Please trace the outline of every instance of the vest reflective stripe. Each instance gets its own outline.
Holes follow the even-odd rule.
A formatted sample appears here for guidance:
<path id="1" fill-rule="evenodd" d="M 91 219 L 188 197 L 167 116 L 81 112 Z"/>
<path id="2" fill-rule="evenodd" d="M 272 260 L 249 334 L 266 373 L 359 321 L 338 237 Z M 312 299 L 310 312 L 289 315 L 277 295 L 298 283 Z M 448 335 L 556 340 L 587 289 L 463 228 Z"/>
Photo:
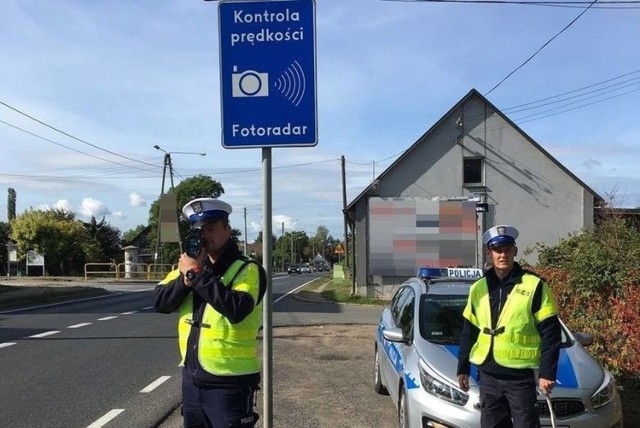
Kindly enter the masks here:
<path id="1" fill-rule="evenodd" d="M 558 313 L 547 285 L 543 282 L 541 308 L 534 316 L 531 311 L 533 299 L 536 289 L 541 280 L 536 276 L 524 273 L 521 283 L 515 285 L 508 297 L 498 319 L 496 330 L 503 327 L 505 332 L 493 336 L 484 332 L 485 328 L 491 329 L 491 312 L 488 289 L 486 278 L 482 278 L 474 283 L 470 291 L 470 296 L 464 311 L 463 316 L 480 329 L 480 334 L 470 353 L 470 361 L 475 364 L 482 364 L 486 359 L 493 343 L 493 356 L 496 362 L 504 367 L 517 368 L 534 368 L 539 367 L 541 338 L 536 327 L 539 322 Z"/>
<path id="2" fill-rule="evenodd" d="M 259 328 L 261 324 L 262 302 L 254 307 L 253 311 L 242 321 L 232 325 L 228 319 L 207 304 L 199 327 L 195 327 L 188 323 L 193 320 L 193 298 L 191 292 L 183 301 L 180 307 L 180 315 L 178 323 L 179 346 L 181 355 L 181 366 L 185 363 L 188 339 L 192 328 L 199 328 L 198 359 L 201 365 L 206 371 L 218 375 L 238 375 L 256 373 L 260 371 L 260 365 L 257 355 L 257 337 Z M 242 291 L 251 295 L 255 303 L 258 299 L 260 290 L 260 267 L 253 263 L 247 263 L 241 258 L 233 263 L 221 278 L 222 283 L 226 286 L 238 291 Z M 161 283 L 167 283 L 179 276 L 179 272 L 172 271 Z M 232 285 L 228 283 L 235 277 Z"/>
<path id="3" fill-rule="evenodd" d="M 232 348 L 213 348 L 203 349 L 200 353 L 200 357 L 220 358 L 221 357 L 248 358 L 251 358 L 255 356 L 257 352 L 257 346 L 243 348 L 236 346 Z"/>

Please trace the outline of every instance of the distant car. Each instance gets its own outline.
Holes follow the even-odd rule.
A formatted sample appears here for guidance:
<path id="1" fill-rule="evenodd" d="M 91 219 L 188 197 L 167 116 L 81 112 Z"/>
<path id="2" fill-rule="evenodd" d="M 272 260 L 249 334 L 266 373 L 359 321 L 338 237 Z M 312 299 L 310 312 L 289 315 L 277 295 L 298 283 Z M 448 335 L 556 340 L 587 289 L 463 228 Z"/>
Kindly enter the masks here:
<path id="1" fill-rule="evenodd" d="M 300 267 L 300 273 L 311 273 L 311 269 L 308 265 L 304 265 Z"/>
<path id="2" fill-rule="evenodd" d="M 378 393 L 390 395 L 397 409 L 399 426 L 404 428 L 435 427 L 480 427 L 480 403 L 477 368 L 472 364 L 470 379 L 471 388 L 467 393 L 459 389 L 457 378 L 459 339 L 463 324 L 463 312 L 471 284 L 482 275 L 481 270 L 441 268 L 421 268 L 418 276 L 405 281 L 399 288 L 387 307 L 382 311 L 374 347 L 374 388 Z M 562 323 L 562 339 L 556 386 L 550 396 L 552 405 L 559 427 L 570 428 L 623 427 L 623 419 L 621 402 L 613 376 L 588 354 L 583 347 L 591 344 L 593 338 L 585 334 L 573 333 Z M 538 408 L 542 427 L 552 427 L 549 409 L 544 396 L 538 395 Z M 446 275 L 450 278 L 435 278 Z"/>
<path id="3" fill-rule="evenodd" d="M 290 264 L 287 271 L 288 274 L 294 274 L 292 273 L 299 274 L 301 273 L 301 269 L 300 265 L 296 264 Z"/>

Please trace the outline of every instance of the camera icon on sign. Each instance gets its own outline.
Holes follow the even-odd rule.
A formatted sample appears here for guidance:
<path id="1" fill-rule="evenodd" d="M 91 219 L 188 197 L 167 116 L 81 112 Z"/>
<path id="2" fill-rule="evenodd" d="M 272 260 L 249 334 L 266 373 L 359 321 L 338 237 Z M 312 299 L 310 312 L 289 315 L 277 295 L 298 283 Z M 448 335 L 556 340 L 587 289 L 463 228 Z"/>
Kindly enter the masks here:
<path id="1" fill-rule="evenodd" d="M 268 72 L 263 73 L 252 70 L 246 70 L 238 73 L 237 66 L 234 66 L 232 76 L 232 97 L 265 97 L 269 96 Z"/>

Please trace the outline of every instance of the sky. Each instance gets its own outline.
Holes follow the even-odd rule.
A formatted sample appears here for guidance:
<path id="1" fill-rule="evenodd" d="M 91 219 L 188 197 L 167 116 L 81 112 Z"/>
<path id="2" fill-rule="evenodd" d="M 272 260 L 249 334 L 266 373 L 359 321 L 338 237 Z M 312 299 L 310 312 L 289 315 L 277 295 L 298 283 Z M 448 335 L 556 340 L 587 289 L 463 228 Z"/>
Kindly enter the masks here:
<path id="1" fill-rule="evenodd" d="M 473 4 L 370 0 L 316 0 L 316 57 L 318 140 L 316 147 L 272 148 L 272 221 L 275 235 L 299 230 L 313 236 L 321 225 L 335 238 L 343 239 L 341 155 L 345 157 L 347 204 L 474 87 L 594 191 L 620 207 L 640 207 L 640 3 L 620 10 L 612 3 L 598 2 L 558 36 L 587 7 L 545 7 L 510 4 Z M 226 192 L 221 198 L 234 206 L 230 222 L 253 242 L 262 227 L 264 182 L 261 149 L 227 149 L 221 145 L 218 3 L 198 0 L 25 1 L 3 0 L 0 4 L 0 221 L 7 221 L 7 188 L 17 190 L 16 214 L 32 209 L 65 208 L 85 222 L 94 216 L 125 232 L 148 221 L 149 205 L 160 196 L 162 186 L 164 153 L 153 145 L 171 154 L 175 182 L 203 173 L 220 182 Z M 490 90 L 549 41 L 546 46 L 494 90 Z M 167 173 L 164 190 L 171 186 Z"/>

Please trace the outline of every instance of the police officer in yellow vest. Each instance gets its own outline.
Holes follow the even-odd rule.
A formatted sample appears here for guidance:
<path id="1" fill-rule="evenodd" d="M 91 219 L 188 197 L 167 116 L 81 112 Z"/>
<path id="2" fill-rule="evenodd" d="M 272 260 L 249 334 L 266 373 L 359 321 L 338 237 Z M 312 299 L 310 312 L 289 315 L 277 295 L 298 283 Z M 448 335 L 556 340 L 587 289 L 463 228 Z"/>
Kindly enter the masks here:
<path id="1" fill-rule="evenodd" d="M 539 418 L 536 405 L 537 399 L 536 387 L 546 394 L 550 393 L 555 384 L 561 338 L 561 332 L 555 303 L 547 284 L 534 274 L 523 269 L 514 259 L 517 254 L 516 240 L 519 231 L 511 225 L 501 225 L 490 228 L 483 235 L 483 240 L 487 248 L 487 256 L 493 265 L 481 278 L 472 285 L 466 307 L 463 313 L 465 319 L 460 341 L 458 373 L 459 387 L 465 391 L 469 390 L 470 362 L 478 366 L 481 407 L 481 427 L 513 427 L 520 428 L 539 427 Z M 535 369 L 539 369 L 539 378 L 536 385 Z"/>
<path id="2" fill-rule="evenodd" d="M 191 224 L 192 232 L 201 238 L 202 250 L 195 258 L 185 253 L 181 255 L 177 268 L 156 286 L 154 293 L 154 307 L 157 312 L 171 313 L 179 309 L 178 333 L 182 367 L 182 412 L 185 427 L 253 427 L 259 416 L 254 412 L 255 396 L 260 380 L 260 365 L 257 355 L 257 334 L 261 323 L 262 301 L 266 288 L 266 275 L 259 264 L 244 257 L 231 237 L 231 229 L 228 219 L 232 209 L 228 203 L 212 198 L 198 198 L 186 204 L 181 211 Z"/>

